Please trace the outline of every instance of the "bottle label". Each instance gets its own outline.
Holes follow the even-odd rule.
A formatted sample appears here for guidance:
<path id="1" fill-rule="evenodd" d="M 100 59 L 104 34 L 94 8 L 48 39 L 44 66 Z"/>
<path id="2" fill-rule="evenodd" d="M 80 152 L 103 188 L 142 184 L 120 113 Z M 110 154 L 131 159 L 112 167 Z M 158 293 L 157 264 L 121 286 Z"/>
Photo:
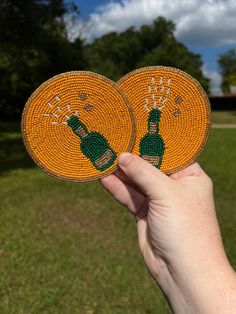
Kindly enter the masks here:
<path id="1" fill-rule="evenodd" d="M 88 135 L 82 126 L 79 126 L 75 131 L 75 133 L 79 135 L 83 138 L 87 137 Z"/>
<path id="2" fill-rule="evenodd" d="M 153 122 L 150 122 L 150 128 L 149 133 L 151 134 L 155 134 L 157 130 L 157 123 Z"/>
<path id="3" fill-rule="evenodd" d="M 107 164 L 113 156 L 113 155 L 112 151 L 108 149 L 102 156 L 95 161 L 95 164 L 100 168 Z"/>
<path id="4" fill-rule="evenodd" d="M 142 158 L 149 162 L 155 166 L 156 166 L 158 165 L 160 161 L 160 157 L 158 156 L 152 156 L 142 155 Z"/>

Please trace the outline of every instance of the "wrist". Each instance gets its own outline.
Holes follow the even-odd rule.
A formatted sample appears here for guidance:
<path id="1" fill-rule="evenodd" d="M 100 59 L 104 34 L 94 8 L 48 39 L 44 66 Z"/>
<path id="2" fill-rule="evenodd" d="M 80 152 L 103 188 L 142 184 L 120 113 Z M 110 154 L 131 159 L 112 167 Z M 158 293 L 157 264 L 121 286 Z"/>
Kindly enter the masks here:
<path id="1" fill-rule="evenodd" d="M 161 259 L 159 259 L 158 265 L 159 271 L 154 277 L 155 280 L 162 291 L 169 304 L 170 308 L 172 309 L 173 313 L 189 314 L 190 313 L 188 310 L 189 306 L 184 295 L 182 293 L 181 289 L 179 285 L 175 280 L 173 275 L 169 269 L 166 263 Z"/>
<path id="2" fill-rule="evenodd" d="M 165 295 L 174 313 L 191 313 L 196 314 L 221 313 L 233 313 L 236 306 L 236 275 L 228 261 L 225 255 L 214 260 L 208 259 L 207 261 L 199 263 L 199 266 L 196 270 L 195 266 L 191 267 L 173 267 L 167 263 L 164 263 L 159 274 L 155 279 Z"/>
<path id="3" fill-rule="evenodd" d="M 235 274 L 227 260 L 220 259 L 213 262 L 208 262 L 197 269 L 186 269 L 181 272 L 172 273 L 173 278 L 175 281 L 188 309 L 187 313 L 199 313 L 203 314 L 214 313 L 228 313 L 225 309 L 230 306 L 231 301 L 229 300 L 234 296 L 229 293 L 233 285 L 236 293 L 236 281 Z"/>

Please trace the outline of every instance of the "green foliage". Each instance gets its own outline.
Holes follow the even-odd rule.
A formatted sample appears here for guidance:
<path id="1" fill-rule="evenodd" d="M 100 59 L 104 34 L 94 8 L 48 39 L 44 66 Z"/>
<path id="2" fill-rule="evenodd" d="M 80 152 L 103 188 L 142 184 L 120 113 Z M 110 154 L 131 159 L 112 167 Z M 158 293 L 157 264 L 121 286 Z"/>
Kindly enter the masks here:
<path id="1" fill-rule="evenodd" d="M 209 79 L 204 76 L 201 69 L 202 65 L 201 56 L 190 52 L 187 47 L 177 41 L 174 36 L 175 25 L 170 21 L 165 20 L 163 17 L 159 17 L 152 25 L 144 25 L 138 31 L 132 27 L 119 34 L 112 32 L 97 39 L 87 47 L 87 53 L 91 69 L 109 77 L 114 80 L 118 80 L 123 75 L 137 68 L 145 66 L 158 65 L 172 66 L 181 69 L 198 79 L 207 92 L 209 89 Z"/>
<path id="2" fill-rule="evenodd" d="M 65 24 L 63 20 L 63 15 L 69 12 L 69 7 L 66 6 L 63 0 L 50 0 L 46 1 L 28 0 L 21 1 L 11 0 L 0 1 L 0 74 L 1 78 L 0 83 L 0 92 L 1 96 L 0 103 L 0 114 L 9 115 L 15 115 L 21 112 L 25 102 L 33 90 L 40 84 L 47 79 L 56 74 L 71 70 L 85 69 L 85 59 L 82 48 L 83 44 L 81 40 L 77 39 L 74 43 L 69 42 L 66 32 Z"/>
<path id="3" fill-rule="evenodd" d="M 236 86 L 236 49 L 231 49 L 224 53 L 219 56 L 218 62 L 223 80 L 222 81 L 221 87 L 223 92 L 225 93 L 229 93 L 230 91 L 230 86 Z"/>
<path id="4" fill-rule="evenodd" d="M 192 53 L 182 44 L 177 41 L 174 36 L 175 25 L 161 17 L 157 18 L 152 25 L 144 25 L 138 30 L 132 27 L 121 33 L 109 33 L 97 39 L 86 47 L 80 38 L 73 42 L 69 41 L 64 17 L 70 15 L 74 20 L 78 20 L 79 13 L 77 8 L 71 1 L 69 6 L 65 0 L 5 0 L 0 2 L 0 95 L 0 116 L 19 116 L 28 97 L 41 83 L 56 74 L 72 70 L 80 70 L 89 69 L 107 76 L 116 81 L 125 74 L 137 68 L 150 65 L 162 65 L 171 66 L 182 69 L 200 81 L 207 92 L 209 87 L 209 80 L 201 73 L 202 61 L 200 55 Z"/>

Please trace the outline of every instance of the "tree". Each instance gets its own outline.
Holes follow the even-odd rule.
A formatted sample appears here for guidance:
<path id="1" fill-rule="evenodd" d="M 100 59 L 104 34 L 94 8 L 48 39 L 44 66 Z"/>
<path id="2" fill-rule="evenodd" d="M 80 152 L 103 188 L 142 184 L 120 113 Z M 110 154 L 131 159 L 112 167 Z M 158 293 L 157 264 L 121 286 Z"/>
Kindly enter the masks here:
<path id="1" fill-rule="evenodd" d="M 221 87 L 223 92 L 225 93 L 229 93 L 230 91 L 230 86 L 236 86 L 236 49 L 230 49 L 225 53 L 221 54 L 218 59 L 218 63 L 220 68 L 220 72 L 222 77 L 222 82 Z"/>
<path id="2" fill-rule="evenodd" d="M 63 0 L 24 0 L 20 1 L 14 0 L 4 0 L 0 2 L 0 92 L 1 96 L 0 103 L 0 109 L 1 117 L 10 116 L 19 116 L 27 99 L 35 88 L 44 81 L 52 76 L 61 72 L 72 70 L 84 69 L 86 65 L 85 57 L 83 51 L 83 42 L 78 38 L 73 44 L 68 40 L 65 25 L 63 18 L 64 14 L 77 10 L 77 7 L 67 6 Z"/>
<path id="3" fill-rule="evenodd" d="M 205 90 L 209 91 L 209 79 L 204 76 L 201 69 L 203 64 L 200 55 L 190 52 L 182 43 L 178 42 L 174 36 L 175 25 L 172 21 L 168 21 L 161 16 L 154 21 L 152 25 L 144 25 L 138 30 L 132 27 L 119 34 L 114 32 L 105 35 L 97 39 L 87 47 L 87 53 L 91 70 L 97 71 L 99 73 L 107 76 L 114 80 L 118 80 L 123 75 L 137 68 L 144 66 L 159 65 L 172 66 L 181 69 L 185 71 L 200 81 Z"/>

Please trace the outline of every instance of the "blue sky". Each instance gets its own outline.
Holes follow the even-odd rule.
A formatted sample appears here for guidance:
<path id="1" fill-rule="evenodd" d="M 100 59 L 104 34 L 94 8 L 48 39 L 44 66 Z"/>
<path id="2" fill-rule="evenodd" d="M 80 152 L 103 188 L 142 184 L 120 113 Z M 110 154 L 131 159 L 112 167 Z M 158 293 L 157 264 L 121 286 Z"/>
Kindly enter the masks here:
<path id="1" fill-rule="evenodd" d="M 203 71 L 210 77 L 212 84 L 212 91 L 215 95 L 220 92 L 219 85 L 221 80 L 217 63 L 217 59 L 219 55 L 231 48 L 236 48 L 236 0 L 139 0 L 115 0 L 111 1 L 107 0 L 88 0 L 84 1 L 76 0 L 81 13 L 80 16 L 87 28 L 86 35 L 86 40 L 90 41 L 110 31 L 122 31 L 132 25 L 138 28 L 143 24 L 150 24 L 157 16 L 161 15 L 174 21 L 176 25 L 176 32 L 175 34 L 179 41 L 183 42 L 190 50 L 201 54 L 204 62 Z"/>
<path id="2" fill-rule="evenodd" d="M 80 14 L 83 19 L 88 20 L 91 13 L 95 12 L 97 7 L 104 4 L 108 3 L 110 1 L 104 0 L 81 0 L 77 0 L 75 1 L 79 7 L 80 11 Z"/>

